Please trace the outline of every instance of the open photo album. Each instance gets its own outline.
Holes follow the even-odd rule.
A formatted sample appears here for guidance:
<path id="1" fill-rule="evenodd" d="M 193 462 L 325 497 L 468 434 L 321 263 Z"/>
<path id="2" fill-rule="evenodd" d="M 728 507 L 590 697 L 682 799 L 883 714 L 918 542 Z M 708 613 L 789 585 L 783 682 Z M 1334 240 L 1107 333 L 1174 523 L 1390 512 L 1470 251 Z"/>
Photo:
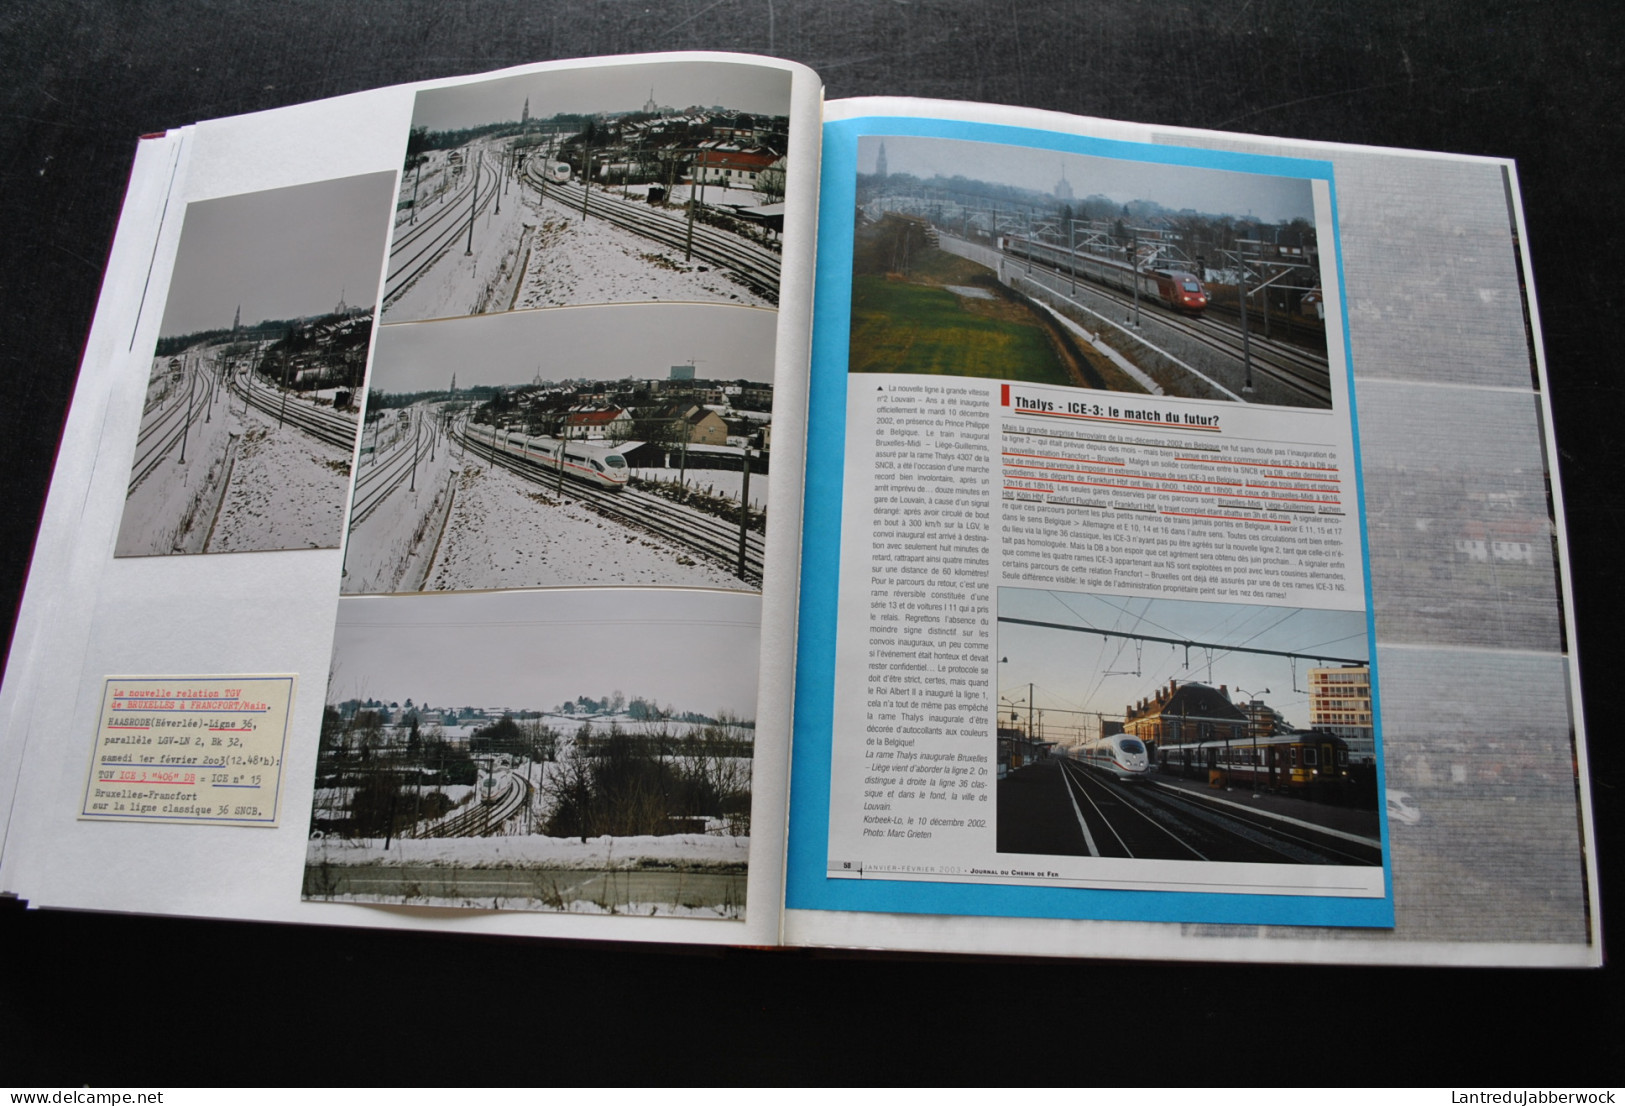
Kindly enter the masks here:
<path id="1" fill-rule="evenodd" d="M 1277 140 L 934 100 L 824 100 L 818 75 L 794 62 L 719 53 L 567 61 L 389 88 L 186 127 L 140 139 L 0 691 L 0 891 L 41 907 L 584 939 L 1158 959 L 1593 966 L 1601 962 L 1593 833 L 1559 486 L 1514 165 L 1496 159 Z"/>

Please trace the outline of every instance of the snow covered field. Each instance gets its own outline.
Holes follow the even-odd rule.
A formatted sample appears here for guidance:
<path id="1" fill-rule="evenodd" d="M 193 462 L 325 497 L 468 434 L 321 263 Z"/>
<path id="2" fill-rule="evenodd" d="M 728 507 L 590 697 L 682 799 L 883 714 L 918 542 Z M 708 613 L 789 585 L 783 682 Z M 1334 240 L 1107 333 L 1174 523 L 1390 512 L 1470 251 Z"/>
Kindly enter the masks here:
<path id="1" fill-rule="evenodd" d="M 696 468 L 687 470 L 686 486 L 731 499 L 738 504 L 743 482 L 743 472 L 734 470 Z M 765 509 L 767 504 L 768 474 L 753 471 L 750 481 L 750 503 L 753 508 Z M 631 474 L 640 479 L 656 482 L 677 482 L 680 470 L 672 468 L 635 468 Z"/>
<path id="2" fill-rule="evenodd" d="M 390 837 L 345 838 L 315 830 L 307 847 L 305 897 L 344 901 L 490 907 L 509 909 L 728 917 L 742 917 L 750 843 L 747 818 L 692 817 L 690 833 L 550 836 L 541 829 L 580 775 L 582 761 L 571 759 L 577 725 L 583 722 L 601 737 L 611 726 L 628 735 L 682 732 L 687 726 L 601 715 L 588 720 L 550 713 L 539 722 L 555 732 L 557 759 L 516 759 L 510 775 L 525 782 L 528 799 L 503 820 L 469 832 L 468 819 L 494 807 L 481 807 L 478 789 L 462 785 L 404 786 L 401 809 L 436 791 L 452 804 L 443 816 L 409 825 Z M 677 771 L 708 770 L 748 793 L 752 767 L 749 758 L 670 755 L 663 759 Z M 313 801 L 317 825 L 334 825 L 357 800 L 359 787 L 318 788 Z M 419 770 L 401 766 L 401 778 L 413 779 Z"/>
<path id="3" fill-rule="evenodd" d="M 555 494 L 551 484 L 533 482 L 442 439 L 433 462 L 420 459 L 415 492 L 399 486 L 377 510 L 352 529 L 345 559 L 344 594 L 594 585 L 661 585 L 745 589 L 748 585 L 724 569 L 671 542 L 599 515 L 581 501 Z M 716 472 L 705 477 L 733 477 L 737 486 L 738 473 Z"/>

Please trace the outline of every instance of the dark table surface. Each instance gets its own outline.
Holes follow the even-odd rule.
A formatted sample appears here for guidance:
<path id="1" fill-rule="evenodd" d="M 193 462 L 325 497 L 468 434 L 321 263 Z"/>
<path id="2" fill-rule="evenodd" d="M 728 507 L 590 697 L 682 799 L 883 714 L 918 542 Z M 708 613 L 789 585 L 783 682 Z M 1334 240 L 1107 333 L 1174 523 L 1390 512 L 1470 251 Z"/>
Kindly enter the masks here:
<path id="1" fill-rule="evenodd" d="M 8 634 L 138 135 L 197 121 L 401 82 L 556 58 L 669 49 L 734 49 L 802 60 L 823 74 L 829 97 L 896 94 L 988 101 L 1168 124 L 1513 157 L 1520 169 L 1566 497 L 1607 917 L 1618 867 L 1620 756 L 1610 708 L 1621 590 L 1612 573 L 1621 548 L 1624 391 L 1614 270 L 1624 255 L 1620 137 L 1625 18 L 1614 4 L 1489 0 L 1213 0 L 830 0 L 530 0 L 290 0 L 276 4 L 241 0 L 5 0 L 0 3 L 0 207 L 10 228 L 0 248 L 0 356 L 9 397 L 0 407 L 0 505 L 6 525 L 0 567 Z M 694 951 L 26 911 L 0 906 L 0 1085 L 321 1083 L 919 1082 L 1390 1083 L 1493 1088 L 1619 1081 L 1618 973 L 1339 969 L 952 959 L 748 950 Z M 113 949 L 138 949 L 153 967 L 251 955 L 270 982 L 253 992 L 127 1000 L 103 970 Z M 1268 1040 L 1281 1063 L 1232 1069 L 1219 1060 L 1240 1040 Z M 148 1047 L 144 1029 L 183 1029 L 187 1047 Z M 1103 1028 L 1132 1063 L 1095 1066 Z M 496 976 L 524 984 L 494 991 Z"/>

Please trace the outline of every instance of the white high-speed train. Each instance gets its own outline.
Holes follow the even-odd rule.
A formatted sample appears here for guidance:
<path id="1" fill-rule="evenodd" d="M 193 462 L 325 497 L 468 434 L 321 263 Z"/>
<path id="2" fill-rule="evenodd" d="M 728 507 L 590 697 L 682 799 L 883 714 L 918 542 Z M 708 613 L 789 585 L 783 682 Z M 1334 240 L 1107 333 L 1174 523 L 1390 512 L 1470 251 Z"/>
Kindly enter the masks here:
<path id="1" fill-rule="evenodd" d="M 1128 734 L 1121 733 L 1091 740 L 1081 745 L 1075 757 L 1087 766 L 1108 774 L 1120 781 L 1139 780 L 1148 775 L 1152 767 L 1145 745 L 1140 739 Z"/>
<path id="2" fill-rule="evenodd" d="M 542 469 L 556 473 L 562 464 L 564 475 L 613 491 L 623 490 L 628 483 L 629 469 L 624 458 L 617 449 L 602 442 L 562 440 L 547 436 L 528 436 L 517 430 L 502 430 L 484 424 L 468 423 L 464 434 L 480 450 L 491 448 Z"/>

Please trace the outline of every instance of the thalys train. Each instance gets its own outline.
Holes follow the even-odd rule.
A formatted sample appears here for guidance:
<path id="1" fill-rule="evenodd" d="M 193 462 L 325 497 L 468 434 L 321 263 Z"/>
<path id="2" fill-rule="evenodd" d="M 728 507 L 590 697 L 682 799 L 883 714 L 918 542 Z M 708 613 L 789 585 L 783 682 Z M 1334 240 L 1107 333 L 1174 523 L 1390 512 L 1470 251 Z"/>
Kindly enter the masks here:
<path id="1" fill-rule="evenodd" d="M 1118 733 L 1089 741 L 1080 746 L 1075 756 L 1084 765 L 1107 774 L 1120 781 L 1142 780 L 1151 770 L 1152 766 L 1147 748 L 1141 740 L 1131 735 Z"/>
<path id="2" fill-rule="evenodd" d="M 1129 263 L 1039 242 L 1020 236 L 1001 236 L 998 240 L 1000 251 L 1014 258 L 1032 260 L 1064 273 L 1075 271 L 1080 278 L 1132 293 L 1137 276 L 1140 294 L 1174 310 L 1193 315 L 1201 314 L 1208 305 L 1208 295 L 1197 276 L 1186 271 L 1173 269 L 1140 269 L 1138 274 Z"/>
<path id="3" fill-rule="evenodd" d="M 1235 782 L 1313 795 L 1337 792 L 1349 784 L 1349 756 L 1347 742 L 1329 732 L 1309 730 L 1258 738 L 1166 745 L 1155 749 L 1153 757 L 1162 772 L 1198 777 L 1216 770 L 1224 772 Z"/>
<path id="4" fill-rule="evenodd" d="M 483 424 L 468 423 L 464 430 L 464 436 L 480 450 L 495 450 L 547 472 L 557 473 L 562 465 L 564 475 L 612 491 L 624 490 L 628 482 L 629 470 L 626 460 L 615 448 L 601 442 L 562 440 L 547 436 L 531 436 L 515 430 L 503 430 Z"/>

